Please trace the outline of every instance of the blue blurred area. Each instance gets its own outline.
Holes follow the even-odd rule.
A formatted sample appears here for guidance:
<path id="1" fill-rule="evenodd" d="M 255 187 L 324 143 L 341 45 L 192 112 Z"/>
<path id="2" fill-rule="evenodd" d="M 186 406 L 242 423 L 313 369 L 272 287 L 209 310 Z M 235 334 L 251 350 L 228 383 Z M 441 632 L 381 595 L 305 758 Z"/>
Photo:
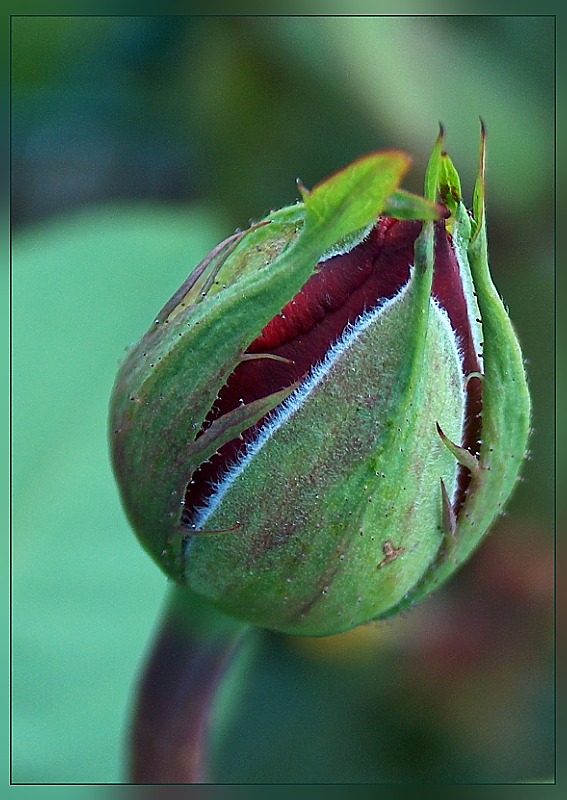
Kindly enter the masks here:
<path id="1" fill-rule="evenodd" d="M 175 118 L 175 110 L 167 100 L 168 87 L 177 71 L 177 59 L 191 26 L 176 24 L 175 17 L 151 18 L 20 17 L 13 19 L 13 220 L 17 225 L 96 201 L 149 198 L 176 200 L 191 198 L 194 194 L 191 164 L 191 138 Z"/>
<path id="2" fill-rule="evenodd" d="M 425 164 L 441 118 L 466 194 L 470 199 L 477 165 L 480 114 L 488 126 L 488 221 L 493 275 L 523 342 L 534 399 L 532 458 L 506 516 L 480 551 L 445 590 L 406 617 L 327 641 L 266 636 L 233 722 L 216 744 L 215 767 L 218 782 L 471 783 L 548 782 L 554 775 L 553 465 L 554 461 L 554 19 L 548 16 L 454 16 L 430 17 L 21 16 L 12 18 L 12 157 L 14 425 L 13 630 L 13 777 L 16 783 L 116 783 L 124 780 L 123 754 L 134 682 L 159 613 L 165 582 L 138 547 L 119 506 L 106 451 L 106 406 L 118 360 L 196 263 L 224 236 L 296 198 L 295 177 L 309 186 L 369 150 L 391 147 L 409 150 L 415 160 L 406 188 L 420 192 Z"/>

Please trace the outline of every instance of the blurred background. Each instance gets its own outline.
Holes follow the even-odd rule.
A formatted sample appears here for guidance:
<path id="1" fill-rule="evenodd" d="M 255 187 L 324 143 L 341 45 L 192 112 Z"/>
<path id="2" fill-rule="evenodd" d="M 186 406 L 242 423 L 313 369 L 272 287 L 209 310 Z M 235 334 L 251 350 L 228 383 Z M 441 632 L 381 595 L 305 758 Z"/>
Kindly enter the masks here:
<path id="1" fill-rule="evenodd" d="M 12 675 L 12 780 L 17 783 L 113 783 L 125 781 L 124 752 L 135 681 L 158 623 L 167 582 L 138 546 L 121 510 L 107 455 L 106 413 L 114 375 L 126 348 L 144 333 L 155 313 L 214 244 L 274 208 L 296 201 L 295 177 L 310 186 L 369 150 L 393 147 L 407 150 L 415 160 L 405 188 L 421 191 L 426 162 L 441 120 L 467 197 L 472 197 L 479 147 L 479 114 L 488 128 L 488 218 L 492 273 L 522 340 L 535 404 L 530 458 L 513 501 L 481 549 L 447 587 L 406 616 L 337 637 L 315 640 L 267 635 L 248 667 L 239 702 L 215 747 L 214 779 L 220 783 L 549 782 L 554 776 L 554 616 L 553 582 L 554 428 L 554 17 L 506 16 L 364 17 L 12 16 L 12 313 L 13 396 Z"/>

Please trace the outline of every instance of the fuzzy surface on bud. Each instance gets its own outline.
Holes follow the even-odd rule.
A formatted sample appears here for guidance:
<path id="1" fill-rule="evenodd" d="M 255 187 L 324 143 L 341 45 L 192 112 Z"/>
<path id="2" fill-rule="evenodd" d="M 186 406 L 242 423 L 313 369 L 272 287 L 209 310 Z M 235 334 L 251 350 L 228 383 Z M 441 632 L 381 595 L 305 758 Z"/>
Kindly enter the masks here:
<path id="1" fill-rule="evenodd" d="M 489 276 L 484 208 L 484 136 L 472 214 L 463 205 L 457 172 L 443 149 L 441 134 L 429 162 L 424 199 L 398 188 L 410 160 L 396 150 L 366 156 L 309 191 L 300 185 L 303 202 L 281 210 L 215 248 L 170 300 L 119 371 L 111 404 L 110 433 L 114 466 L 125 509 L 143 545 L 169 576 L 226 613 L 256 625 L 300 635 L 327 635 L 391 615 L 412 605 L 446 580 L 477 547 L 513 489 L 526 448 L 530 410 L 520 348 L 507 315 Z"/>

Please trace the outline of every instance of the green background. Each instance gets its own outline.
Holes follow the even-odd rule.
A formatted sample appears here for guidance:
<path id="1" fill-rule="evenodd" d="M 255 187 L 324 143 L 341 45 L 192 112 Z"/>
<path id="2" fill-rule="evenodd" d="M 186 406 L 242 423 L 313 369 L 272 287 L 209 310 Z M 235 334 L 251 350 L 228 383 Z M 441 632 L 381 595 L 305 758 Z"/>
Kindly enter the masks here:
<path id="1" fill-rule="evenodd" d="M 404 617 L 339 638 L 315 641 L 267 635 L 249 665 L 242 698 L 216 752 L 215 779 L 222 783 L 547 782 L 554 772 L 553 620 L 554 40 L 553 17 L 464 16 L 414 17 L 13 17 L 12 21 L 12 576 L 12 780 L 16 783 L 113 783 L 125 780 L 123 756 L 134 684 L 158 620 L 167 582 L 136 544 L 121 509 L 107 457 L 106 408 L 117 364 L 190 270 L 219 240 L 271 210 L 296 200 L 295 177 L 309 186 L 368 151 L 388 146 L 407 150 L 415 160 L 405 188 L 420 192 L 425 164 L 442 119 L 449 149 L 470 199 L 477 165 L 480 114 L 488 127 L 488 216 L 492 271 L 523 344 L 534 402 L 532 454 L 508 511 L 480 551 L 444 590 Z"/>

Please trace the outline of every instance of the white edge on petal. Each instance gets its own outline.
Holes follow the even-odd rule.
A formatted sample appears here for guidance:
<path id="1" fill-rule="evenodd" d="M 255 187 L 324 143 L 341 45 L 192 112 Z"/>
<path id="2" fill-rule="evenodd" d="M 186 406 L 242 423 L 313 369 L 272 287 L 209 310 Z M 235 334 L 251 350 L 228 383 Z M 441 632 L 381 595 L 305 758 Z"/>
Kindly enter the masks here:
<path id="1" fill-rule="evenodd" d="M 347 326 L 337 341 L 329 350 L 322 361 L 313 367 L 307 377 L 295 391 L 271 413 L 258 432 L 256 438 L 247 444 L 246 448 L 237 459 L 226 471 L 220 480 L 212 485 L 212 492 L 205 504 L 197 509 L 190 528 L 197 532 L 205 527 L 207 521 L 217 509 L 229 489 L 251 461 L 277 431 L 293 417 L 317 386 L 321 384 L 336 363 L 358 337 L 372 325 L 384 312 L 402 299 L 411 283 L 411 274 L 410 279 L 395 296 L 385 301 L 370 311 L 364 312 L 354 323 Z"/>

